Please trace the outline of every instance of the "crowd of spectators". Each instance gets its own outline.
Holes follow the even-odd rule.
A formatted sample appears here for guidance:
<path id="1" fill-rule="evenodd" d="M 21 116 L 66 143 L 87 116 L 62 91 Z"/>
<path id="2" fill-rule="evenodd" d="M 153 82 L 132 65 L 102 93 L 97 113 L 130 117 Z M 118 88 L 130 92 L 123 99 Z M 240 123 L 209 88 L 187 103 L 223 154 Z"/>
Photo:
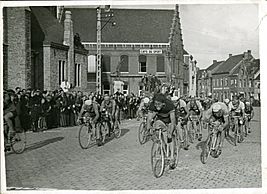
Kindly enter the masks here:
<path id="1" fill-rule="evenodd" d="M 86 94 L 80 91 L 70 91 L 64 92 L 61 88 L 57 90 L 51 91 L 44 91 L 28 89 L 23 89 L 18 87 L 14 90 L 5 90 L 4 92 L 9 94 L 11 97 L 11 101 L 15 104 L 16 108 L 17 115 L 15 123 L 15 128 L 21 128 L 25 130 L 31 130 L 35 132 L 53 128 L 62 127 L 68 127 L 77 125 L 76 120 L 77 122 L 78 115 L 85 100 L 89 98 L 94 96 L 97 102 L 101 104 L 103 97 L 102 95 L 91 92 Z M 140 98 L 132 93 L 129 95 L 124 95 L 118 91 L 113 95 L 113 96 L 119 107 L 121 111 L 121 119 L 131 119 L 136 118 L 136 113 L 138 106 L 140 102 Z"/>

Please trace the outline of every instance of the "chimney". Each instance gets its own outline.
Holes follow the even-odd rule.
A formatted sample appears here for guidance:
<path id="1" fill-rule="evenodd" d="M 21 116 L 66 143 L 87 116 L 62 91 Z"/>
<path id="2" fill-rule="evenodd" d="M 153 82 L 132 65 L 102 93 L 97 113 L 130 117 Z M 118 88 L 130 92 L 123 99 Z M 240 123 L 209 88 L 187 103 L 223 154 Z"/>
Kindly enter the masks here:
<path id="1" fill-rule="evenodd" d="M 67 46 L 69 46 L 68 53 L 68 63 L 67 61 L 68 66 L 66 74 L 67 74 L 68 82 L 73 85 L 74 83 L 74 76 L 73 72 L 75 72 L 74 59 L 74 40 L 73 27 L 73 23 L 71 17 L 71 11 L 67 11 L 65 12 L 64 29 L 64 40 L 63 44 Z"/>
<path id="2" fill-rule="evenodd" d="M 217 60 L 213 60 L 213 64 L 216 64 L 217 62 Z"/>
<path id="3" fill-rule="evenodd" d="M 251 54 L 251 50 L 247 50 L 247 52 L 250 56 Z"/>
<path id="4" fill-rule="evenodd" d="M 229 58 L 232 57 L 232 54 L 229 54 Z"/>

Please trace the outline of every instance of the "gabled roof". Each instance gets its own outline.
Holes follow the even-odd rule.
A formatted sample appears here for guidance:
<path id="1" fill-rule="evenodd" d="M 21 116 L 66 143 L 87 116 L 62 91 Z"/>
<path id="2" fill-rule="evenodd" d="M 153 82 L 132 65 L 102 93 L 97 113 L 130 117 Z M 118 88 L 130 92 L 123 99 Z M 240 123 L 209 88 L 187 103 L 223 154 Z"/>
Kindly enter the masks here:
<path id="1" fill-rule="evenodd" d="M 243 59 L 243 54 L 238 54 L 240 55 L 235 55 L 230 57 L 218 67 L 218 69 L 214 72 L 213 73 L 213 74 L 217 74 L 230 73 L 230 71 L 234 69 L 239 62 Z"/>
<path id="2" fill-rule="evenodd" d="M 215 69 L 217 67 L 222 63 L 225 61 L 218 61 L 212 64 L 205 70 L 210 71 L 211 71 Z"/>
<path id="3" fill-rule="evenodd" d="M 137 9 L 112 9 L 114 16 L 112 21 L 116 22 L 116 26 L 112 26 L 111 24 L 107 24 L 102 31 L 102 42 L 119 43 L 119 42 L 132 43 L 169 43 L 168 37 L 169 39 L 170 30 L 174 14 L 174 10 L 159 10 Z M 96 9 L 88 8 L 66 8 L 66 10 L 70 10 L 72 13 L 72 18 L 74 26 L 74 34 L 79 32 L 82 42 L 96 42 Z"/>
<path id="4" fill-rule="evenodd" d="M 189 54 L 184 48 L 183 51 L 183 55 L 189 55 Z"/>
<path id="5" fill-rule="evenodd" d="M 58 21 L 46 7 L 30 7 L 32 14 L 34 22 L 36 22 L 39 24 L 34 23 L 37 25 L 33 25 L 32 24 L 33 32 L 40 31 L 39 30 L 37 26 L 38 24 L 39 26 L 44 36 L 44 42 L 48 43 L 52 42 L 61 44 L 63 43 L 64 35 L 64 30 L 63 25 L 58 22 Z M 36 34 L 32 33 L 33 38 L 35 36 L 37 40 L 39 35 L 40 37 L 40 34 Z"/>

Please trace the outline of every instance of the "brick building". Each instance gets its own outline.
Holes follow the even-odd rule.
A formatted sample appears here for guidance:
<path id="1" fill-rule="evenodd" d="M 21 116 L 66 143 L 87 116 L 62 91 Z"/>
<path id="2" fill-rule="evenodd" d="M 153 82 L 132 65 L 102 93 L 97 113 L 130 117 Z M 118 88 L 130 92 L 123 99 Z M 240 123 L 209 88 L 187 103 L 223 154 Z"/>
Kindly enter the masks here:
<path id="1" fill-rule="evenodd" d="M 259 60 L 257 60 L 251 55 L 251 51 L 249 50 L 241 54 L 235 55 L 229 54 L 228 59 L 224 61 L 218 62 L 214 60 L 212 65 L 207 68 L 207 69 L 199 71 L 198 82 L 198 92 L 200 96 L 205 96 L 208 92 L 212 93 L 214 97 L 221 101 L 226 98 L 230 98 L 231 99 L 234 94 L 238 94 L 243 92 L 248 99 L 251 96 L 258 96 L 259 90 L 256 89 L 259 84 L 259 77 L 257 80 L 257 75 L 259 75 Z"/>
<path id="2" fill-rule="evenodd" d="M 120 80 L 124 82 L 123 93 L 133 93 L 137 94 L 143 89 L 143 85 L 140 79 L 146 74 L 156 75 L 164 82 L 173 83 L 178 90 L 179 95 L 183 93 L 184 78 L 183 41 L 182 37 L 178 6 L 173 10 L 126 9 L 116 9 L 112 10 L 114 14 L 113 20 L 116 22 L 116 26 L 106 25 L 102 32 L 102 42 L 101 47 L 102 55 L 102 87 L 105 93 L 113 93 L 113 85 L 115 80 Z M 95 62 L 96 48 L 96 9 L 84 8 L 68 8 L 72 13 L 74 24 L 74 33 L 78 32 L 83 40 L 83 44 L 89 52 L 88 61 L 88 75 L 87 83 L 90 90 L 96 91 L 96 66 Z"/>
<path id="3" fill-rule="evenodd" d="M 4 84 L 4 88 L 14 89 L 15 87 L 19 86 L 23 88 L 27 88 L 51 90 L 58 89 L 62 80 L 67 79 L 71 83 L 72 87 L 78 90 L 85 90 L 87 87 L 86 77 L 87 65 L 87 51 L 81 48 L 75 47 L 73 39 L 73 26 L 70 12 L 66 12 L 64 23 L 59 21 L 57 18 L 57 11 L 56 7 L 6 7 L 3 12 L 4 30 Z"/>
<path id="4" fill-rule="evenodd" d="M 212 72 L 213 74 L 224 61 L 221 61 L 213 60 L 213 62 L 208 68 L 199 70 L 197 73 L 197 96 L 202 97 L 206 97 L 209 93 L 213 93 L 213 89 L 212 84 L 213 83 L 212 76 Z"/>

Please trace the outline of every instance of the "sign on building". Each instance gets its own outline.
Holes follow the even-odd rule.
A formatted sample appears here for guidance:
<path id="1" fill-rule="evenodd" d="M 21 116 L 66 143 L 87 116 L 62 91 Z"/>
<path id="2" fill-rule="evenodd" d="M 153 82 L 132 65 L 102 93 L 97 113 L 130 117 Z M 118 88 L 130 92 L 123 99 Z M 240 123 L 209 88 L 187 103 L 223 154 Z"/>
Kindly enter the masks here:
<path id="1" fill-rule="evenodd" d="M 123 88 L 124 82 L 120 81 L 114 81 L 114 93 L 118 91 L 121 92 L 123 91 Z"/>
<path id="2" fill-rule="evenodd" d="M 140 54 L 162 54 L 162 49 L 140 49 Z"/>
<path id="3" fill-rule="evenodd" d="M 96 56 L 94 55 L 89 55 L 88 58 L 88 73 L 95 73 L 96 71 Z"/>

